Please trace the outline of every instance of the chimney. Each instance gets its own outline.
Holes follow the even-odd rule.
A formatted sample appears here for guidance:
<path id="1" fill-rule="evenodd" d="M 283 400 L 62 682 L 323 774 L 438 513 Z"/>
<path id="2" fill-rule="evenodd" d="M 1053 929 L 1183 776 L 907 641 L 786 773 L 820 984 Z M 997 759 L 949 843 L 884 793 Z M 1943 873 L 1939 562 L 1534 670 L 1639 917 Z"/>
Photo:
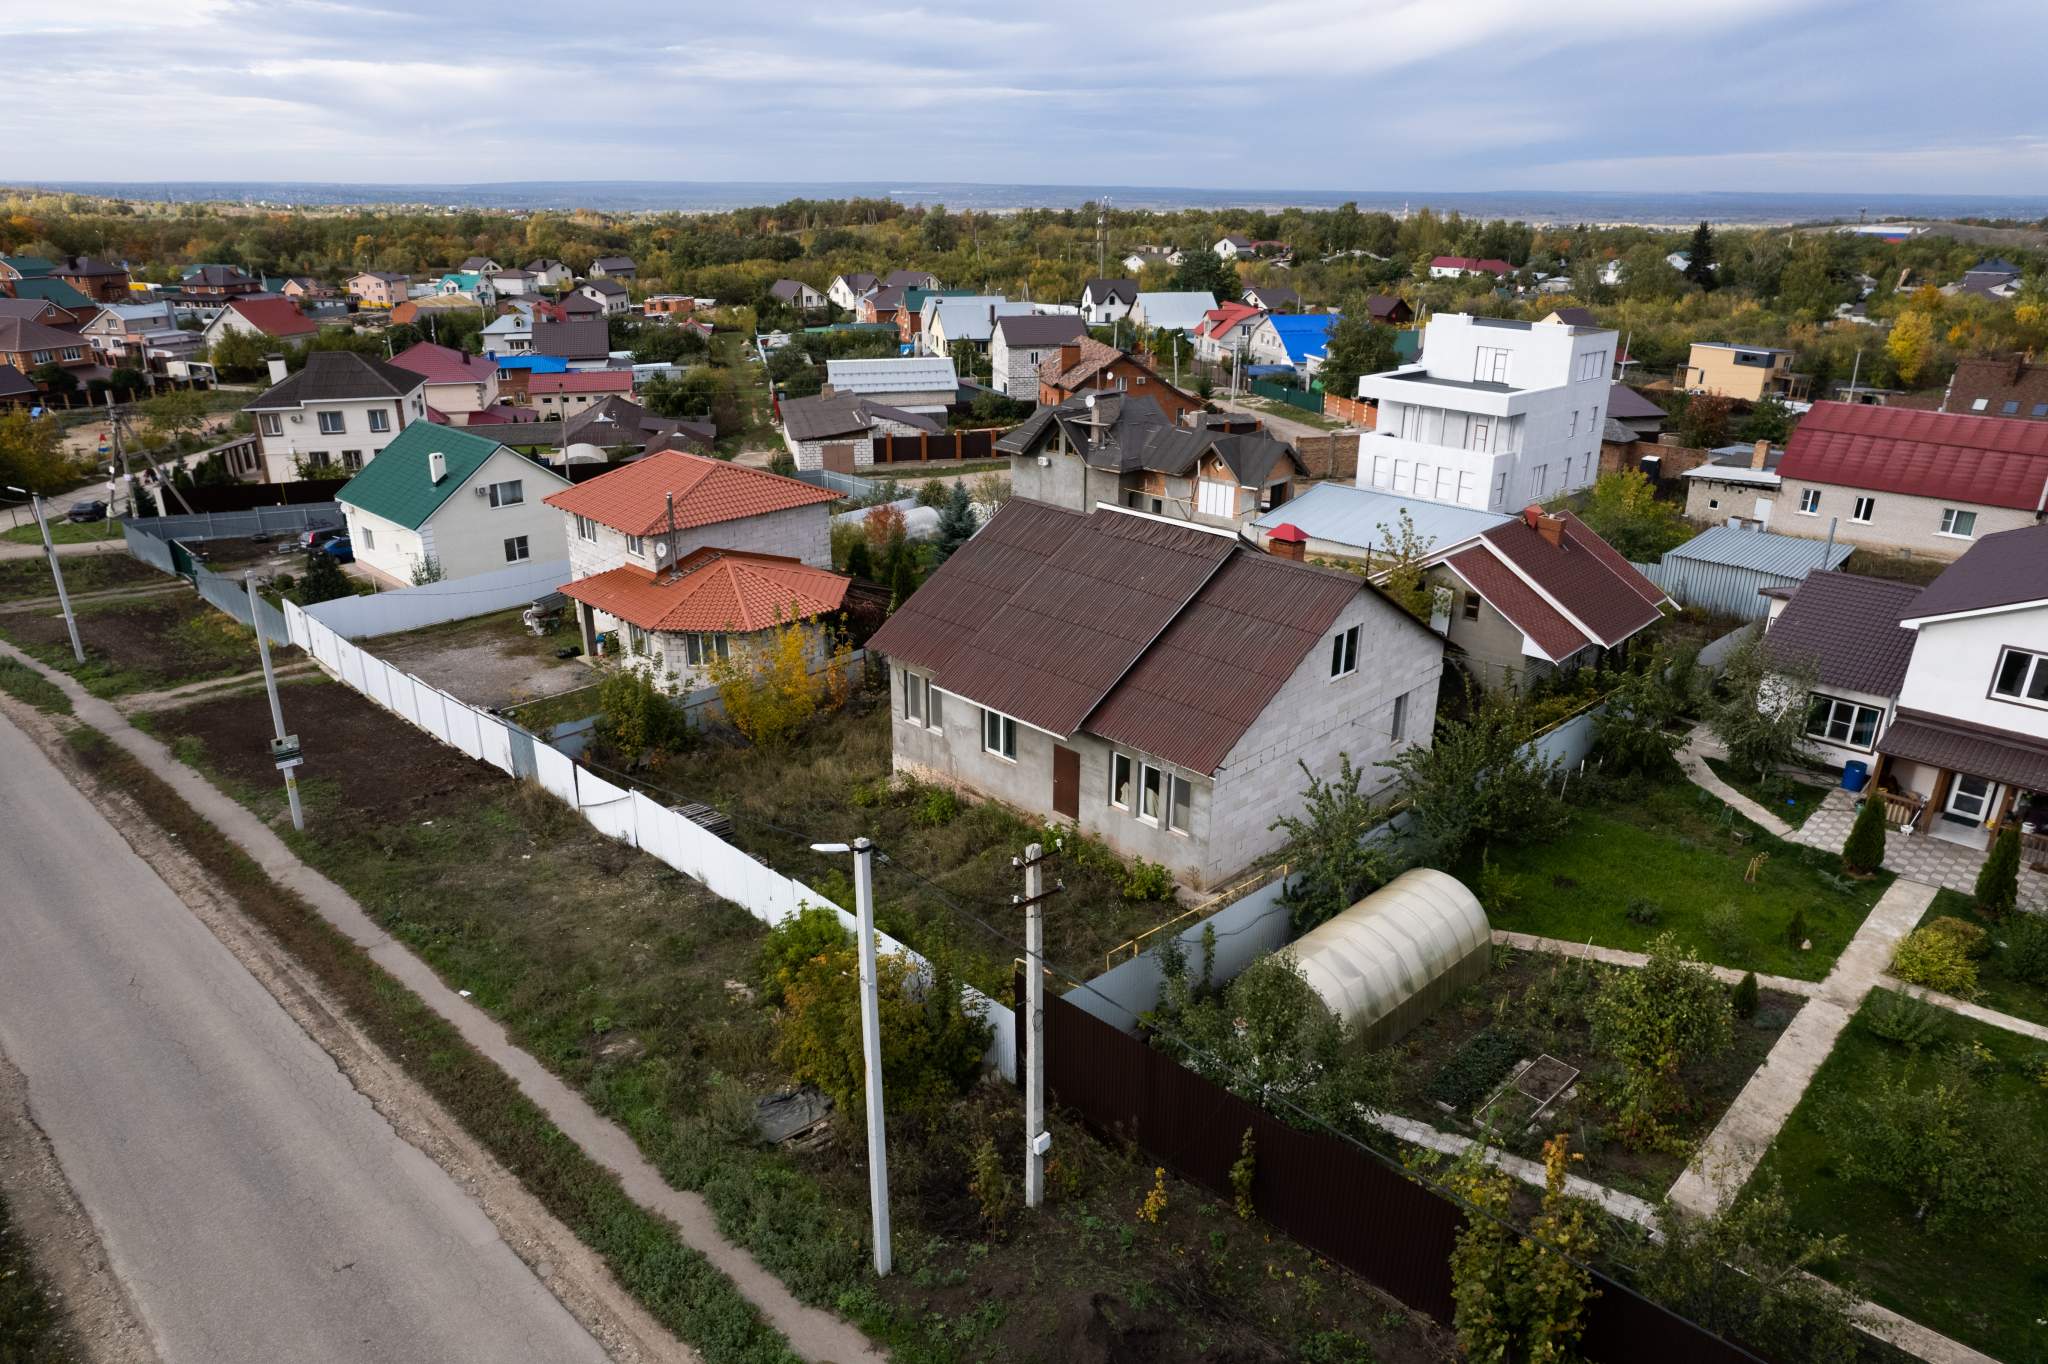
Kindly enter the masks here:
<path id="1" fill-rule="evenodd" d="M 1278 525 L 1268 534 L 1267 549 L 1273 557 L 1299 562 L 1304 561 L 1307 536 L 1299 527 L 1290 522 Z"/>
<path id="2" fill-rule="evenodd" d="M 1059 367 L 1063 371 L 1071 368 L 1079 362 L 1081 353 L 1080 345 L 1076 342 L 1068 342 L 1060 344 L 1059 351 Z"/>
<path id="3" fill-rule="evenodd" d="M 1531 504 L 1524 508 L 1523 517 L 1526 526 L 1535 531 L 1547 542 L 1553 546 L 1562 548 L 1563 523 L 1560 518 L 1546 514 L 1539 505 Z"/>
<path id="4" fill-rule="evenodd" d="M 1772 443 L 1767 439 L 1759 439 L 1755 443 L 1750 465 L 1752 470 L 1763 470 L 1766 466 Z"/>
<path id="5" fill-rule="evenodd" d="M 287 376 L 287 366 L 284 357 L 280 354 L 270 354 L 265 356 L 270 381 L 273 385 L 284 381 Z"/>
<path id="6" fill-rule="evenodd" d="M 432 451 L 428 457 L 430 483 L 437 485 L 447 477 L 447 466 L 445 454 L 439 451 Z"/>

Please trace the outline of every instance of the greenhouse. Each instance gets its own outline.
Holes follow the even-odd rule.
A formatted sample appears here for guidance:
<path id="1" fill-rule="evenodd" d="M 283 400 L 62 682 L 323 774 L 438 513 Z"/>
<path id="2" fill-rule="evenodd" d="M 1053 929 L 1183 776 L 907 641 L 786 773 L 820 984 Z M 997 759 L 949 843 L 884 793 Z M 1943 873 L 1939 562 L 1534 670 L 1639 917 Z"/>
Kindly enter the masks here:
<path id="1" fill-rule="evenodd" d="M 1298 939 L 1290 949 L 1301 974 L 1336 1016 L 1373 1046 L 1392 1042 L 1421 1022 L 1461 989 L 1485 976 L 1490 960 L 1490 927 L 1477 898 L 1457 879 L 1435 869 L 1412 869 Z"/>

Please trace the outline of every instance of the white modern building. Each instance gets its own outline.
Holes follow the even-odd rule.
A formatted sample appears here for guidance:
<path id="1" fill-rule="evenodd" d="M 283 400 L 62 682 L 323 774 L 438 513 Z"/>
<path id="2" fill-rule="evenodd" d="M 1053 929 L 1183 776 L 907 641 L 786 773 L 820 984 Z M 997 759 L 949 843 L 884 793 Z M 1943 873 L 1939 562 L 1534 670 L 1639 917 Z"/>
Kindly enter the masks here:
<path id="1" fill-rule="evenodd" d="M 410 425 L 335 495 L 345 518 L 357 563 L 391 586 L 408 586 L 425 573 L 448 579 L 470 577 L 527 562 L 548 563 L 568 558 L 562 517 L 542 499 L 570 487 L 568 480 L 492 439 L 420 420 Z"/>
<path id="2" fill-rule="evenodd" d="M 1547 321 L 1537 323 L 1442 313 L 1428 321 L 1420 362 L 1358 379 L 1358 397 L 1378 403 L 1377 428 L 1360 438 L 1358 485 L 1500 513 L 1588 486 L 1596 479 L 1617 334 L 1612 330 Z"/>

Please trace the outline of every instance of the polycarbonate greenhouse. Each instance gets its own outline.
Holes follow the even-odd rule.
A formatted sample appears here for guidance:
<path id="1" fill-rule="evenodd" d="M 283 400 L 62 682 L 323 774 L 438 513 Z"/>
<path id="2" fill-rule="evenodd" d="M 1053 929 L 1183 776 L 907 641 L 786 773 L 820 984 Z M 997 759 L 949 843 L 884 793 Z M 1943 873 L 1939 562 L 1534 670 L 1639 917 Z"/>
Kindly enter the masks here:
<path id="1" fill-rule="evenodd" d="M 1394 1041 L 1439 1008 L 1459 990 L 1485 976 L 1490 960 L 1490 927 L 1479 901 L 1459 880 L 1439 870 L 1412 869 L 1301 937 L 1290 948 L 1301 974 L 1339 1018 L 1374 1046 Z"/>

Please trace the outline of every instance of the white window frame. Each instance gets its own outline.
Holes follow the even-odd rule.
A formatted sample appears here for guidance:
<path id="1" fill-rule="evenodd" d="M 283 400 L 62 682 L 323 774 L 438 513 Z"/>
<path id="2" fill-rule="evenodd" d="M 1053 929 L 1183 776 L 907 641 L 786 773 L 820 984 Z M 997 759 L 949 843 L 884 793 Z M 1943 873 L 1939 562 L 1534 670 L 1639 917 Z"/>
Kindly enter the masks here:
<path id="1" fill-rule="evenodd" d="M 1466 447 L 1470 452 L 1489 453 L 1493 427 L 1491 418 L 1481 415 L 1476 415 L 1470 418 L 1467 432 Z"/>
<path id="2" fill-rule="evenodd" d="M 374 531 L 372 527 L 365 525 L 361 527 L 361 536 L 364 549 L 370 551 L 375 551 Z"/>
<path id="3" fill-rule="evenodd" d="M 318 430 L 320 434 L 346 434 L 345 412 L 336 411 L 323 411 L 316 414 Z"/>
<path id="4" fill-rule="evenodd" d="M 1815 691 L 1811 695 L 1805 733 L 1807 737 L 1835 746 L 1861 752 L 1872 751 L 1883 722 L 1883 712 L 1880 708 Z M 1860 743 L 1854 739 L 1861 711 L 1871 716 L 1869 741 Z M 1837 737 L 1835 732 L 1840 727 L 1843 737 Z M 1823 705 L 1827 707 L 1824 716 L 1821 711 Z"/>
<path id="5" fill-rule="evenodd" d="M 1873 520 L 1876 499 L 1871 495 L 1857 495 L 1852 505 L 1851 521 L 1860 524 L 1868 524 Z"/>
<path id="6" fill-rule="evenodd" d="M 390 430 L 390 414 L 379 408 L 373 408 L 367 413 L 370 433 L 384 433 Z"/>
<path id="7" fill-rule="evenodd" d="M 983 711 L 982 736 L 982 748 L 984 752 L 999 759 L 1013 764 L 1017 762 L 1016 719 L 985 707 Z"/>
<path id="8" fill-rule="evenodd" d="M 1166 801 L 1170 793 L 1168 789 L 1168 773 L 1156 764 L 1141 761 L 1133 809 L 1136 818 L 1142 823 L 1156 827 L 1164 827 Z M 1148 796 L 1152 805 L 1151 813 L 1147 813 Z"/>
<path id="9" fill-rule="evenodd" d="M 629 534 L 626 538 L 626 546 L 628 553 L 636 557 L 644 556 L 644 537 Z"/>
<path id="10" fill-rule="evenodd" d="M 577 537 L 581 540 L 592 543 L 596 542 L 598 538 L 596 524 L 593 519 L 577 514 L 574 518 Z"/>
<path id="11" fill-rule="evenodd" d="M 1204 478 L 1198 478 L 1198 510 L 1203 515 L 1227 518 L 1234 518 L 1237 513 L 1237 486 Z"/>
<path id="12" fill-rule="evenodd" d="M 1357 673 L 1362 631 L 1361 625 L 1353 625 L 1345 629 L 1335 632 L 1331 637 L 1332 651 L 1330 658 L 1330 680 L 1335 681 Z"/>
<path id="13" fill-rule="evenodd" d="M 686 663 L 692 666 L 705 666 L 712 658 L 729 659 L 729 642 L 726 634 L 688 633 L 683 636 Z"/>
<path id="14" fill-rule="evenodd" d="M 1821 493 L 1819 489 L 1808 488 L 1801 490 L 1798 514 L 1809 516 L 1818 516 L 1820 511 Z"/>
<path id="15" fill-rule="evenodd" d="M 515 563 L 530 560 L 530 548 L 529 537 L 525 535 L 506 538 L 503 544 L 506 562 Z"/>
<path id="16" fill-rule="evenodd" d="M 2030 689 L 2048 678 L 2048 654 L 2014 646 L 2003 646 L 1994 670 L 1990 693 L 1993 698 L 2010 703 L 2048 709 L 2048 698 L 2036 699 L 2029 695 Z M 2008 660 L 2016 656 L 2031 660 L 2021 677 L 2016 692 L 2001 691 L 1999 684 L 2006 671 Z"/>
<path id="17" fill-rule="evenodd" d="M 1192 784 L 1185 778 L 1169 771 L 1167 782 L 1166 802 L 1163 812 L 1163 826 L 1169 833 L 1181 836 L 1189 836 L 1192 819 Z M 1186 809 L 1181 813 L 1183 804 Z"/>
<path id="18" fill-rule="evenodd" d="M 1107 766 L 1108 784 L 1106 800 L 1111 807 L 1127 811 L 1134 810 L 1133 792 L 1135 785 L 1135 762 L 1129 755 L 1112 749 Z M 1125 795 L 1121 800 L 1117 797 L 1119 769 L 1123 776 Z"/>
<path id="19" fill-rule="evenodd" d="M 491 508 L 496 509 L 524 505 L 523 479 L 511 479 L 488 484 L 488 502 Z"/>
<path id="20" fill-rule="evenodd" d="M 262 435 L 269 437 L 281 437 L 283 433 L 281 414 L 273 413 L 264 413 L 259 415 L 259 425 Z"/>
<path id="21" fill-rule="evenodd" d="M 1977 514 L 1974 510 L 1954 507 L 1945 507 L 1942 512 L 1941 524 L 1937 534 L 1951 538 L 1974 539 Z M 1957 530 L 1956 526 L 1964 523 L 1967 517 L 1967 529 Z"/>

